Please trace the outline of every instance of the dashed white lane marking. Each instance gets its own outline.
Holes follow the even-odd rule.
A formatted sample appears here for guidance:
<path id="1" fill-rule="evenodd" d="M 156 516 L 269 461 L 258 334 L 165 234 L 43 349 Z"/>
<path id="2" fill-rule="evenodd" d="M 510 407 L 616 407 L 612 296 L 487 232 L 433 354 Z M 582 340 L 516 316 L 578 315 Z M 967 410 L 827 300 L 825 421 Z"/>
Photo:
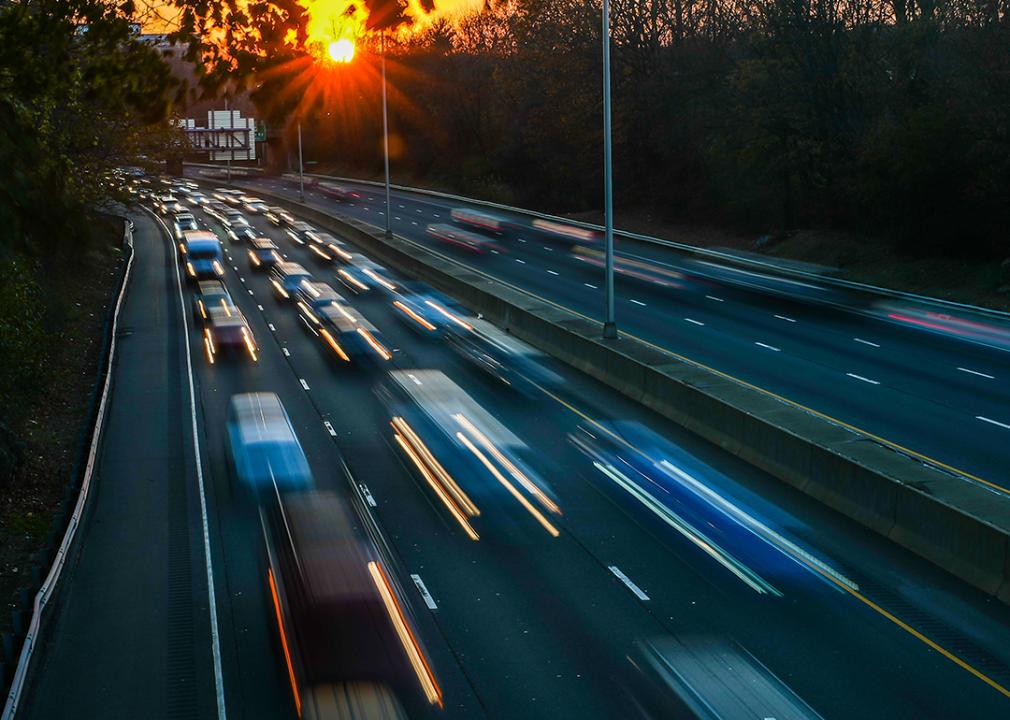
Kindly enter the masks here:
<path id="1" fill-rule="evenodd" d="M 559 273 L 555 271 L 548 269 L 547 272 L 555 276 L 559 276 Z"/>
<path id="2" fill-rule="evenodd" d="M 522 238 L 518 238 L 518 241 L 522 243 L 526 243 L 527 242 L 526 240 Z"/>
<path id="3" fill-rule="evenodd" d="M 273 332 L 276 332 L 276 328 L 275 327 L 272 323 L 268 323 L 268 325 L 269 329 Z"/>
<path id="4" fill-rule="evenodd" d="M 626 585 L 637 598 L 643 601 L 649 601 L 650 599 L 648 595 L 629 578 L 615 565 L 611 565 L 607 567 L 622 583 Z"/>
<path id="5" fill-rule="evenodd" d="M 776 347 L 760 342 L 755 341 L 755 344 L 759 346 L 775 352 L 780 352 L 780 349 Z"/>
<path id="6" fill-rule="evenodd" d="M 233 265 L 233 270 L 235 270 L 237 272 L 238 269 L 237 266 Z"/>
<path id="7" fill-rule="evenodd" d="M 411 221 L 413 225 L 417 226 L 418 224 L 418 222 L 416 221 Z"/>
<path id="8" fill-rule="evenodd" d="M 437 605 L 429 592 L 420 576 L 417 574 L 411 574 L 410 576 L 422 597 L 429 610 L 437 610 Z"/>
<path id="9" fill-rule="evenodd" d="M 592 289 L 599 289 L 598 287 L 592 284 L 588 283 L 584 283 L 584 286 L 588 287 Z"/>
<path id="10" fill-rule="evenodd" d="M 1010 430 L 1010 424 L 1003 423 L 983 416 L 975 416 L 977 420 L 978 420 Z"/>
<path id="11" fill-rule="evenodd" d="M 855 379 L 871 384 L 876 385 L 880 385 L 880 382 L 856 374 L 850 373 L 846 373 L 846 375 Z"/>
<path id="12" fill-rule="evenodd" d="M 705 323 L 691 318 L 684 318 L 685 321 L 699 326 L 705 326 Z"/>
<path id="13" fill-rule="evenodd" d="M 242 277 L 240 277 L 240 282 L 245 283 L 245 279 Z"/>
<path id="14" fill-rule="evenodd" d="M 786 316 L 778 315 L 774 315 L 775 318 L 792 323 L 794 323 L 797 321 L 794 319 L 790 318 Z"/>
<path id="15" fill-rule="evenodd" d="M 719 302 L 723 302 L 725 301 L 721 298 L 715 296 L 709 295 L 704 296 L 708 299 Z"/>
<path id="16" fill-rule="evenodd" d="M 252 295 L 253 297 L 254 293 L 252 289 L 248 289 L 248 292 L 251 297 Z"/>
<path id="17" fill-rule="evenodd" d="M 646 306 L 646 303 L 633 299 L 629 299 L 630 302 L 641 306 Z"/>
<path id="18" fill-rule="evenodd" d="M 410 373 L 408 373 L 408 377 L 417 385 L 422 385 L 422 381 L 419 380 L 414 374 Z"/>
<path id="19" fill-rule="evenodd" d="M 500 254 L 499 251 L 492 249 L 489 251 L 493 254 Z"/>
<path id="20" fill-rule="evenodd" d="M 547 246 L 543 246 L 543 249 L 547 251 L 553 252 L 554 251 L 553 248 Z"/>
<path id="21" fill-rule="evenodd" d="M 257 305 L 259 311 L 264 311 L 264 309 L 262 305 Z"/>
<path id="22" fill-rule="evenodd" d="M 288 349 L 286 347 L 282 347 L 282 351 L 283 353 L 286 357 L 290 357 L 290 353 Z"/>
<path id="23" fill-rule="evenodd" d="M 336 437 L 337 433 L 336 432 L 329 421 L 324 421 L 324 425 L 328 432 L 332 437 Z"/>
<path id="24" fill-rule="evenodd" d="M 420 209 L 416 209 L 416 213 L 421 214 L 422 212 L 422 210 Z"/>
<path id="25" fill-rule="evenodd" d="M 401 221 L 402 219 L 402 218 L 398 216 L 394 216 L 394 219 L 397 221 Z"/>
<path id="26" fill-rule="evenodd" d="M 882 347 L 878 344 L 861 338 L 855 337 L 852 339 L 856 342 L 877 348 Z"/>
<path id="27" fill-rule="evenodd" d="M 377 507 L 377 504 L 375 500 L 368 487 L 364 484 L 359 483 L 359 488 L 364 496 L 365 500 L 369 507 Z"/>
<path id="28" fill-rule="evenodd" d="M 402 204 L 398 204 L 398 207 L 401 209 L 405 209 L 405 206 Z"/>
<path id="29" fill-rule="evenodd" d="M 433 216 L 435 218 L 440 218 L 440 215 L 436 213 L 434 213 Z"/>
<path id="30" fill-rule="evenodd" d="M 300 378 L 299 381 L 302 386 L 304 390 L 308 391 L 310 388 L 308 384 L 304 379 Z"/>
<path id="31" fill-rule="evenodd" d="M 526 262 L 525 261 L 520 259 L 516 259 L 516 262 L 522 264 L 526 264 Z"/>
<path id="32" fill-rule="evenodd" d="M 966 373 L 982 377 L 989 379 L 996 379 L 993 375 L 988 374 L 961 367 L 957 367 L 958 370 Z"/>

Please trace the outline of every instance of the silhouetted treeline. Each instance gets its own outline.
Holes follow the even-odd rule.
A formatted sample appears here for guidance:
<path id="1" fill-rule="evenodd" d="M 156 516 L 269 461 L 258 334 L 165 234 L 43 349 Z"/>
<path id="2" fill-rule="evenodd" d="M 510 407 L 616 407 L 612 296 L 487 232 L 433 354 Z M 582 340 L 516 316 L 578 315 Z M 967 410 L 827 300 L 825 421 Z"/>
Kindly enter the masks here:
<path id="1" fill-rule="evenodd" d="M 616 194 L 620 203 L 655 206 L 674 218 L 728 224 L 758 233 L 810 226 L 838 227 L 888 237 L 912 250 L 1004 255 L 1010 208 L 1010 11 L 1006 0 L 962 0 L 958 2 L 851 0 L 614 0 L 612 14 Z M 475 193 L 553 210 L 574 211 L 601 207 L 602 153 L 601 17 L 599 0 L 517 0 L 494 6 L 456 26 L 440 25 L 393 50 L 390 65 L 392 127 L 405 140 L 393 170 Z M 315 135 L 316 156 L 336 154 L 345 162 L 372 169 L 379 160 L 377 98 L 369 93 L 374 112 L 359 112 L 354 123 L 333 122 Z"/>

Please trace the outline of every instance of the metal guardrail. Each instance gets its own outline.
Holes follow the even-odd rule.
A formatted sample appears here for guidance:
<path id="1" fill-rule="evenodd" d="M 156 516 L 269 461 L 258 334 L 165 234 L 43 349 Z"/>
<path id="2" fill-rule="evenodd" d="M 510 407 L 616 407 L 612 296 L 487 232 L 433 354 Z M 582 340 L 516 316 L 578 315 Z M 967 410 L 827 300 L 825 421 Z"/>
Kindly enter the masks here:
<path id="1" fill-rule="evenodd" d="M 685 254 L 758 270 L 766 273 L 810 281 L 862 293 L 913 301 L 952 311 L 958 311 L 982 315 L 1004 321 L 1010 321 L 1010 311 L 1004 311 L 847 280 L 782 266 L 751 257 L 746 257 L 652 236 L 615 229 L 615 237 L 645 244 L 666 247 Z M 604 230 L 602 226 L 531 210 L 428 189 L 396 184 L 391 184 L 392 189 L 419 195 L 425 195 L 566 224 L 600 232 Z M 383 182 L 305 172 L 306 177 L 374 187 L 385 187 Z M 190 166 L 221 169 L 214 165 L 185 163 Z M 261 168 L 242 168 L 263 175 Z"/>

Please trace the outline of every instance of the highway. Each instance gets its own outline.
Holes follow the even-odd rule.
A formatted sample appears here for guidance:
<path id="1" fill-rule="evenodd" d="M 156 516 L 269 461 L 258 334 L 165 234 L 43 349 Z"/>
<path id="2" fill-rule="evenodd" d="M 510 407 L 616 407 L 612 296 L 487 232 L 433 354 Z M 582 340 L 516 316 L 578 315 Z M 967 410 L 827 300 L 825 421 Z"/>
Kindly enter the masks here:
<path id="1" fill-rule="evenodd" d="M 939 328 L 907 303 L 868 308 L 824 286 L 775 279 L 749 272 L 692 261 L 667 248 L 618 241 L 618 256 L 635 272 L 644 267 L 646 279 L 617 274 L 617 322 L 622 331 L 846 424 L 956 472 L 996 492 L 1007 492 L 1010 461 L 1010 355 L 1005 344 L 1009 329 L 990 319 L 977 329 L 987 343 L 966 340 L 968 323 L 952 322 Z M 499 238 L 495 249 L 483 254 L 439 240 L 426 232 L 427 224 L 451 222 L 450 211 L 467 203 L 402 191 L 393 191 L 393 231 L 485 273 L 589 317 L 601 320 L 603 304 L 603 271 L 584 254 L 571 253 L 566 246 L 531 235 Z M 362 196 L 354 201 L 336 201 L 308 187 L 306 202 L 311 206 L 383 227 L 385 198 L 380 187 L 344 183 Z M 279 178 L 241 178 L 236 184 L 297 200 L 297 189 Z M 528 226 L 530 217 L 473 206 Z M 189 175 L 199 177 L 199 169 L 188 168 Z"/>
<path id="2" fill-rule="evenodd" d="M 642 644 L 662 638 L 742 649 L 767 676 L 824 718 L 992 718 L 1010 715 L 1010 635 L 1005 606 L 577 372 L 532 352 L 541 380 L 528 394 L 494 381 L 446 345 L 415 331 L 378 287 L 351 296 L 327 265 L 260 216 L 249 217 L 259 233 L 335 288 L 380 331 L 393 359 L 375 367 L 341 367 L 249 262 L 244 244 L 231 241 L 217 221 L 197 210 L 198 221 L 221 236 L 227 252 L 226 282 L 258 340 L 258 359 L 205 357 L 170 235 L 148 214 L 135 215 L 136 271 L 123 308 L 123 352 L 116 364 L 112 416 L 102 445 L 97 495 L 32 670 L 19 717 L 272 718 L 296 716 L 270 607 L 256 504 L 232 480 L 225 449 L 227 405 L 232 394 L 267 390 L 282 398 L 320 487 L 367 505 L 444 697 L 444 706 L 420 714 L 448 718 L 636 718 Z M 782 391 L 858 423 L 878 421 L 895 441 L 921 439 L 950 461 L 997 478 L 1005 430 L 959 419 L 967 413 L 998 415 L 1002 386 L 947 372 L 938 359 L 1006 376 L 995 352 L 837 315 L 821 330 L 816 311 L 727 288 L 708 306 L 693 292 L 674 295 L 621 281 L 622 303 L 639 300 L 642 308 L 621 307 L 622 326 L 698 359 Z M 462 478 L 483 509 L 471 540 L 393 442 L 390 410 L 377 393 L 394 369 L 413 373 L 418 386 L 439 370 L 513 436 L 527 466 L 548 488 L 559 509 L 541 522 L 488 475 Z M 549 246 L 480 257 L 480 269 L 594 315 L 599 293 L 578 290 L 597 275 Z M 617 453 L 661 461 L 679 481 L 655 485 L 618 474 L 601 449 L 612 432 L 622 436 Z M 443 207 L 397 194 L 398 230 L 417 238 Z M 378 200 L 368 193 L 367 202 L 340 210 L 375 222 Z M 845 385 L 842 370 L 881 379 L 881 386 Z M 881 352 L 842 347 L 851 335 L 879 343 Z M 949 373 L 942 395 L 928 378 Z M 889 351 L 915 345 L 921 356 Z M 747 338 L 780 348 L 748 347 Z M 485 330 L 503 345 L 517 341 Z M 380 269 L 393 284 L 405 280 Z"/>

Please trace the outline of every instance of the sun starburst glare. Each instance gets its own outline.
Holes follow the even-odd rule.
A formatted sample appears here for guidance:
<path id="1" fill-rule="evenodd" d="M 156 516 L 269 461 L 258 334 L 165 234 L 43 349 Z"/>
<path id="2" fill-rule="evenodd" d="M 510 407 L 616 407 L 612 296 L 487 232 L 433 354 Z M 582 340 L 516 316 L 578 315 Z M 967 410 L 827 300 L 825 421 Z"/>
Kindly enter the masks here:
<path id="1" fill-rule="evenodd" d="M 328 53 L 331 60 L 340 63 L 348 63 L 353 59 L 355 52 L 355 46 L 353 41 L 347 38 L 342 38 L 332 42 L 328 45 Z"/>

